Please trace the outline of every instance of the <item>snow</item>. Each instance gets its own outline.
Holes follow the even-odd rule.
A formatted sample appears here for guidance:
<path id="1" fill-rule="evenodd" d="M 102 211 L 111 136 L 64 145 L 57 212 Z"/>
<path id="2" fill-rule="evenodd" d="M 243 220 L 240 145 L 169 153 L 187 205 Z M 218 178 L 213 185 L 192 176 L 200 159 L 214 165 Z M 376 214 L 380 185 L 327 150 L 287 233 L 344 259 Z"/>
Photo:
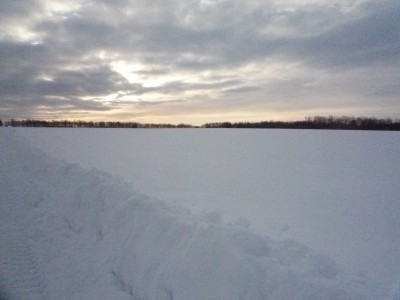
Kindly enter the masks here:
<path id="1" fill-rule="evenodd" d="M 321 131 L 251 130 L 141 130 L 0 128 L 0 209 L 0 296 L 21 299 L 29 292 L 33 299 L 211 299 L 399 299 L 399 204 L 400 136 L 395 133 Z"/>

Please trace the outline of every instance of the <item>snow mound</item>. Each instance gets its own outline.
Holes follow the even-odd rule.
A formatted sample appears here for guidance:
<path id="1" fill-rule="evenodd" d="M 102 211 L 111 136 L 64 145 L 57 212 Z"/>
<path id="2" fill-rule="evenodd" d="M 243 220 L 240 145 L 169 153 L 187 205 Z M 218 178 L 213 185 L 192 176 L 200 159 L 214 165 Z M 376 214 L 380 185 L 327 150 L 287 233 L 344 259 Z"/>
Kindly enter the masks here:
<path id="1" fill-rule="evenodd" d="M 333 260 L 294 241 L 276 241 L 253 233 L 244 226 L 222 224 L 217 213 L 198 215 L 172 207 L 159 200 L 134 192 L 129 185 L 97 170 L 85 170 L 80 167 L 55 160 L 16 137 L 11 129 L 0 129 L 0 193 L 1 201 L 0 220 L 14 220 L 7 223 L 7 230 L 0 230 L 0 265 L 9 264 L 10 268 L 0 268 L 1 295 L 14 295 L 18 287 L 21 295 L 34 291 L 39 297 L 51 299 L 183 299 L 375 299 L 378 295 L 372 295 L 365 285 L 344 280 Z M 19 276 L 21 268 L 29 271 L 40 279 L 31 281 L 29 276 Z M 9 246 L 12 240 L 25 242 Z M 16 257 L 14 245 L 21 254 Z"/>

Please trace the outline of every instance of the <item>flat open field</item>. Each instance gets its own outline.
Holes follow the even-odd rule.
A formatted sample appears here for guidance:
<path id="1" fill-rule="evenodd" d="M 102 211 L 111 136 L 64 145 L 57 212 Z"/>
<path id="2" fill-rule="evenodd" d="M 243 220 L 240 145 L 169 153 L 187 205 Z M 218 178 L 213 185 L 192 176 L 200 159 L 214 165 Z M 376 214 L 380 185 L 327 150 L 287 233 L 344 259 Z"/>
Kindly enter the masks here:
<path id="1" fill-rule="evenodd" d="M 372 299 L 377 298 L 396 299 L 396 287 L 400 277 L 400 217 L 400 134 L 393 132 L 282 130 L 185 129 L 162 130 L 130 129 L 42 129 L 19 128 L 0 130 L 2 169 L 1 182 L 3 213 L 23 217 L 24 221 L 7 220 L 6 228 L 20 228 L 29 243 L 22 245 L 24 257 L 33 257 L 35 268 L 31 272 L 42 273 L 42 282 L 36 284 L 36 292 L 63 299 L 101 296 L 122 299 L 132 296 L 136 299 L 267 299 L 299 299 L 321 295 L 326 299 Z M 24 198 L 23 203 L 10 207 L 6 201 Z M 86 279 L 96 273 L 97 280 Z M 3 247 L 5 257 L 11 251 Z M 74 283 L 80 288 L 70 289 Z M 79 272 L 83 273 L 78 285 Z M 64 265 L 71 267 L 62 271 Z M 6 281 L 4 286 L 13 286 Z"/>

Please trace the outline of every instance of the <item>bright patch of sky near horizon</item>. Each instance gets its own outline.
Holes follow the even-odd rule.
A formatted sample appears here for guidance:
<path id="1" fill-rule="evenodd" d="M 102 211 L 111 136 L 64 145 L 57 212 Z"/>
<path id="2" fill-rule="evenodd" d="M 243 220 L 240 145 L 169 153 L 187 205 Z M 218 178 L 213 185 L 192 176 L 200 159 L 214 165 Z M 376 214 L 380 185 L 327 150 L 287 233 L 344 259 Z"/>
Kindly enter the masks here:
<path id="1" fill-rule="evenodd" d="M 305 116 L 318 114 L 356 115 L 399 118 L 400 71 L 400 2 L 393 0 L 376 1 L 364 0 L 245 1 L 241 0 L 231 1 L 139 1 L 121 0 L 112 2 L 104 0 L 61 3 L 46 0 L 3 1 L 0 5 L 0 118 L 91 119 L 110 119 L 176 123 L 181 122 L 196 124 L 215 121 L 255 121 L 269 119 L 301 119 Z"/>

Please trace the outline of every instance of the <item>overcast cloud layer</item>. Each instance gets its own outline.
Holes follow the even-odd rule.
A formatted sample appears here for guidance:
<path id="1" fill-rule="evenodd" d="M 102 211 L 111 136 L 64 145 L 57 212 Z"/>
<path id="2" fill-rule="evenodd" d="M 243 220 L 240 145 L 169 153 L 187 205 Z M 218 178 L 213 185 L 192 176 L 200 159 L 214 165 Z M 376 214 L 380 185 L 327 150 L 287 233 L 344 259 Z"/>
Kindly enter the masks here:
<path id="1" fill-rule="evenodd" d="M 0 0 L 0 118 L 91 119 L 124 120 L 199 124 L 212 121 L 236 121 L 278 119 L 301 119 L 306 116 L 320 114 L 370 116 L 400 118 L 400 0 L 288 0 L 284 1 L 238 0 L 184 0 L 102 0 L 92 1 L 80 0 L 63 2 L 46 0 Z"/>

